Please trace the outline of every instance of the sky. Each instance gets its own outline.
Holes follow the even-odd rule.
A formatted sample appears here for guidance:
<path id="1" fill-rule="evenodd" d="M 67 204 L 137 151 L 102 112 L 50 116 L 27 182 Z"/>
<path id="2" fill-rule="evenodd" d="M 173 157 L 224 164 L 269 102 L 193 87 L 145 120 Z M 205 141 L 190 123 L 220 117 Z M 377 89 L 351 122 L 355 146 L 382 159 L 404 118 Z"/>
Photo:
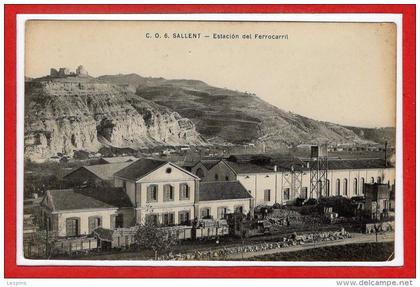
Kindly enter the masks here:
<path id="1" fill-rule="evenodd" d="M 74 71 L 78 65 L 84 65 L 91 75 L 136 73 L 146 77 L 161 77 L 169 79 L 197 79 L 214 86 L 255 93 L 260 98 L 279 108 L 319 120 L 361 127 L 378 127 L 395 126 L 396 76 L 396 26 L 391 23 L 305 23 L 283 22 L 186 22 L 152 21 L 33 21 L 26 22 L 25 33 L 25 76 L 38 77 L 48 75 L 50 68 L 68 67 Z M 200 39 L 173 38 L 173 33 L 183 34 L 200 33 Z M 256 39 L 254 35 L 287 35 L 287 39 Z M 227 35 L 236 34 L 240 39 L 213 39 L 213 33 Z M 252 39 L 242 39 L 242 35 L 250 35 Z M 159 39 L 153 36 L 159 32 Z"/>

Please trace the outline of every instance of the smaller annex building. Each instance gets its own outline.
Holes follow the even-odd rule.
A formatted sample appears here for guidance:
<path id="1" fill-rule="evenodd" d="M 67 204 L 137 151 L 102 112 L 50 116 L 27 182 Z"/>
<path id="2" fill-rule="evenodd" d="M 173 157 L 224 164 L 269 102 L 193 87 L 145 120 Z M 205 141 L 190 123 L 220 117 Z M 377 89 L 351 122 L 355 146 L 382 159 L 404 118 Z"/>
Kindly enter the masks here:
<path id="1" fill-rule="evenodd" d="M 85 190 L 62 189 L 60 190 L 48 190 L 45 194 L 41 202 L 41 216 L 44 218 L 45 226 L 49 231 L 54 232 L 60 237 L 71 237 L 91 234 L 96 228 L 101 227 L 111 229 L 119 227 L 129 226 L 132 221 L 125 214 L 124 208 L 130 210 L 130 203 L 126 198 L 122 190 L 108 190 L 107 195 L 108 200 L 103 201 L 95 198 L 95 194 Z"/>
<path id="2" fill-rule="evenodd" d="M 200 182 L 199 189 L 199 199 L 196 207 L 197 211 L 196 214 L 199 215 L 199 219 L 224 219 L 227 214 L 238 212 L 246 215 L 250 210 L 252 202 L 252 196 L 239 181 L 226 181 L 224 182 Z"/>

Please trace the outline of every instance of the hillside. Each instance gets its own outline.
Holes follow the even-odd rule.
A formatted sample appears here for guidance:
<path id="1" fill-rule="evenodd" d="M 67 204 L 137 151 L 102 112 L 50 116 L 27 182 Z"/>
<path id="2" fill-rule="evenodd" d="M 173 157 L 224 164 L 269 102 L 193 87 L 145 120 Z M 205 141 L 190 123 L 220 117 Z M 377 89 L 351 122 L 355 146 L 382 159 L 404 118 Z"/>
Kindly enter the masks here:
<path id="1" fill-rule="evenodd" d="M 395 128 L 390 127 L 380 128 L 370 128 L 350 127 L 345 127 L 353 131 L 361 137 L 375 142 L 384 144 L 383 143 L 387 142 L 393 146 L 395 146 L 396 132 Z"/>
<path id="2" fill-rule="evenodd" d="M 368 144 L 388 142 L 394 145 L 395 139 L 395 128 L 373 129 L 343 126 L 332 123 L 318 121 L 282 110 L 262 100 L 253 94 L 213 87 L 201 81 L 193 80 L 168 80 L 161 78 L 146 78 L 135 74 L 121 75 L 104 75 L 97 78 L 87 76 L 46 77 L 35 79 L 27 79 L 25 91 L 25 157 L 35 160 L 42 160 L 60 153 L 72 155 L 75 150 L 97 151 L 102 146 L 145 148 L 165 145 L 242 144 L 251 144 L 263 146 L 272 151 L 283 151 L 303 143 L 314 143 L 326 141 L 333 144 L 347 143 Z"/>
<path id="3" fill-rule="evenodd" d="M 188 119 L 181 117 L 178 113 L 136 95 L 126 87 L 104 82 L 90 77 L 78 77 L 55 78 L 46 77 L 27 81 L 25 87 L 25 157 L 34 160 L 42 160 L 60 153 L 72 155 L 75 150 L 97 151 L 103 145 L 122 147 L 144 148 L 159 145 L 182 145 L 187 144 L 202 145 L 204 141 L 195 129 L 195 125 Z"/>
<path id="4" fill-rule="evenodd" d="M 318 121 L 282 110 L 262 100 L 253 94 L 239 92 L 210 86 L 201 81 L 187 80 L 167 80 L 160 78 L 145 78 L 135 74 L 128 75 L 104 76 L 98 79 L 122 85 L 127 85 L 136 90 L 137 95 L 178 112 L 182 116 L 188 118 L 194 122 L 199 133 L 210 142 L 220 142 L 237 144 L 248 143 L 259 143 L 264 142 L 268 147 L 273 149 L 282 148 L 303 143 L 313 143 L 323 141 L 327 141 L 331 143 L 352 143 L 369 144 L 387 138 L 394 138 L 393 129 L 386 129 L 380 133 L 372 129 L 361 129 L 354 127 L 347 127 L 332 123 Z"/>

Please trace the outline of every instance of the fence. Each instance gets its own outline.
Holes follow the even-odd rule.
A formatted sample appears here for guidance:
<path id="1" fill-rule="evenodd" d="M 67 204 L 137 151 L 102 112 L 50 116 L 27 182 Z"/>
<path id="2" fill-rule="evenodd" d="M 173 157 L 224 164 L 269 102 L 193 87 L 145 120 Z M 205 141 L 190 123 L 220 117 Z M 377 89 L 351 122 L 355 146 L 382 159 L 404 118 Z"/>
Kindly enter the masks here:
<path id="1" fill-rule="evenodd" d="M 77 253 L 86 253 L 98 249 L 98 243 L 96 238 L 90 237 L 84 237 L 80 238 L 69 238 L 53 239 L 49 242 L 41 241 L 24 241 L 24 256 L 27 258 L 45 258 L 50 256 L 61 255 L 71 255 Z"/>
<path id="2" fill-rule="evenodd" d="M 226 226 L 220 227 L 214 226 L 212 227 L 203 227 L 195 229 L 195 238 L 198 239 L 214 238 L 227 235 L 229 234 L 229 228 Z"/>

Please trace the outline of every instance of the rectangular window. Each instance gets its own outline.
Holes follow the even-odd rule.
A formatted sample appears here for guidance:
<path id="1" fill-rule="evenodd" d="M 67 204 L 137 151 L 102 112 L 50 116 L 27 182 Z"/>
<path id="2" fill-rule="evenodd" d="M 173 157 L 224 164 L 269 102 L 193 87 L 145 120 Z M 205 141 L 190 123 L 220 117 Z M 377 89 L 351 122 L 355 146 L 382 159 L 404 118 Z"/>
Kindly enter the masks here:
<path id="1" fill-rule="evenodd" d="M 181 184 L 180 185 L 180 200 L 188 200 L 190 197 L 190 189 L 188 185 L 189 184 L 183 183 Z"/>
<path id="2" fill-rule="evenodd" d="M 180 211 L 178 214 L 178 218 L 179 224 L 188 225 L 190 220 L 190 215 L 189 211 Z"/>
<path id="3" fill-rule="evenodd" d="M 235 213 L 238 213 L 243 214 L 243 206 L 236 206 L 235 209 Z"/>
<path id="4" fill-rule="evenodd" d="M 149 185 L 147 189 L 147 202 L 154 202 L 158 200 L 158 186 L 156 185 Z"/>
<path id="5" fill-rule="evenodd" d="M 168 184 L 169 185 L 164 185 L 164 201 L 173 201 L 174 199 L 174 190 L 173 186 Z"/>
<path id="6" fill-rule="evenodd" d="M 118 228 L 123 228 L 124 226 L 124 221 L 123 214 L 119 214 L 116 216 L 115 223 L 115 227 Z"/>
<path id="7" fill-rule="evenodd" d="M 102 221 L 101 217 L 95 216 L 93 217 L 89 217 L 88 222 L 89 220 L 89 233 L 92 233 L 96 228 L 101 227 L 102 223 Z"/>
<path id="8" fill-rule="evenodd" d="M 290 200 L 290 188 L 284 188 L 284 192 L 283 197 L 284 200 Z"/>
<path id="9" fill-rule="evenodd" d="M 270 201 L 271 199 L 271 191 L 270 189 L 266 189 L 265 191 L 264 189 L 264 201 Z"/>
<path id="10" fill-rule="evenodd" d="M 170 226 L 175 224 L 175 214 L 173 213 L 164 213 L 162 216 L 162 224 L 166 226 Z"/>
<path id="11" fill-rule="evenodd" d="M 115 229 L 116 227 L 116 219 L 117 215 L 114 214 L 110 216 L 110 227 L 111 229 Z"/>
<path id="12" fill-rule="evenodd" d="M 225 219 L 227 214 L 227 208 L 225 207 L 219 207 L 218 210 L 218 219 Z"/>
<path id="13" fill-rule="evenodd" d="M 210 210 L 211 212 L 210 208 L 202 208 L 201 211 L 201 218 L 205 218 L 206 219 L 210 218 Z"/>
<path id="14" fill-rule="evenodd" d="M 66 236 L 78 236 L 79 234 L 79 219 L 77 218 L 69 218 L 67 219 L 66 220 Z"/>
<path id="15" fill-rule="evenodd" d="M 157 226 L 159 222 L 158 221 L 158 215 L 156 214 L 147 214 L 145 218 L 146 224 L 153 225 Z"/>

